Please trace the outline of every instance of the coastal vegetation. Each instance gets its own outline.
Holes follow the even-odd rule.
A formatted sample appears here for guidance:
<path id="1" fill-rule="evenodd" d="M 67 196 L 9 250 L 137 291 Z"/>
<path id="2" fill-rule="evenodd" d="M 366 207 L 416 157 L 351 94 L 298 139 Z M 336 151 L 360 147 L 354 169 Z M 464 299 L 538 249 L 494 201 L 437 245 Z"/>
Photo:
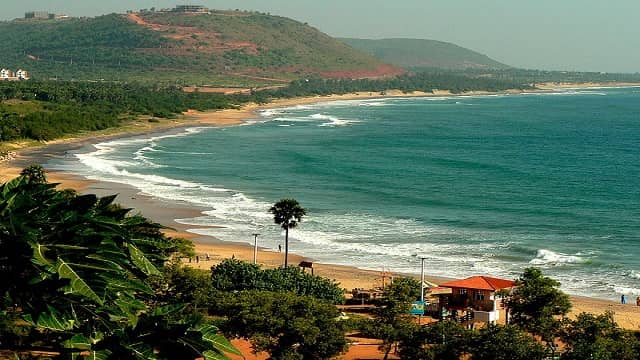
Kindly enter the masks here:
<path id="1" fill-rule="evenodd" d="M 499 69 L 485 69 L 469 68 L 462 70 L 452 70 L 429 67 L 410 67 L 409 70 L 413 72 L 437 73 L 478 78 L 492 79 L 498 81 L 507 81 L 517 83 L 528 84 L 532 86 L 539 84 L 574 84 L 576 85 L 588 83 L 611 85 L 629 83 L 640 83 L 640 73 L 617 73 L 595 72 L 563 71 L 542 70 L 513 68 Z"/>
<path id="2" fill-rule="evenodd" d="M 343 290 L 333 281 L 292 268 L 263 269 L 258 265 L 227 259 L 207 271 L 185 267 L 178 258 L 193 256 L 193 244 L 186 240 L 163 236 L 162 227 L 117 205 L 114 196 L 81 195 L 71 190 L 57 190 L 55 184 L 49 184 L 41 167 L 33 166 L 24 170 L 21 176 L 0 186 L 0 272 L 7 281 L 0 283 L 3 300 L 0 307 L 0 356 L 18 358 L 172 359 L 185 358 L 225 359 L 227 353 L 240 353 L 226 339 L 243 338 L 249 341 L 256 352 L 266 351 L 270 359 L 331 359 L 348 349 L 347 334 L 379 339 L 384 357 L 394 352 L 405 359 L 585 359 L 637 359 L 640 354 L 640 334 L 619 328 L 610 312 L 602 315 L 581 314 L 571 320 L 566 316 L 570 306 L 558 283 L 546 277 L 537 269 L 526 269 L 517 282 L 518 286 L 511 294 L 501 294 L 509 307 L 510 325 L 490 325 L 470 331 L 451 319 L 421 326 L 409 313 L 410 305 L 420 297 L 420 283 L 412 278 L 397 278 L 384 289 L 383 297 L 375 301 L 369 317 L 341 313 L 337 306 L 344 302 Z"/>
<path id="3" fill-rule="evenodd" d="M 200 110 L 234 108 L 248 101 L 265 102 L 261 95 L 246 97 L 239 95 L 227 96 L 220 94 L 187 93 L 174 86 L 154 86 L 135 84 L 43 81 L 45 82 L 31 81 L 29 82 L 0 82 L 0 141 L 8 141 L 21 139 L 50 140 L 83 131 L 101 130 L 123 124 L 128 119 L 134 119 L 141 115 L 154 117 L 169 118 L 189 109 L 196 109 Z"/>
<path id="4" fill-rule="evenodd" d="M 398 38 L 374 40 L 370 39 L 340 38 L 340 40 L 353 47 L 371 55 L 387 63 L 406 68 L 413 68 L 454 69 L 506 69 L 510 67 L 487 56 L 454 44 L 435 40 Z"/>
<path id="5" fill-rule="evenodd" d="M 141 116 L 160 118 L 172 118 L 190 109 L 201 110 L 211 110 L 235 108 L 248 103 L 265 103 L 274 99 L 360 92 L 368 92 L 379 95 L 390 89 L 399 90 L 409 93 L 416 91 L 432 92 L 437 89 L 447 89 L 455 93 L 467 91 L 498 91 L 510 89 L 528 89 L 528 85 L 522 83 L 452 74 L 418 73 L 389 79 L 331 79 L 313 78 L 294 81 L 285 87 L 242 94 L 227 95 L 201 92 L 184 92 L 180 86 L 170 85 L 152 85 L 136 83 L 50 81 L 0 82 L 0 142 L 26 139 L 45 141 L 84 131 L 102 130 L 122 125 Z"/>
<path id="6" fill-rule="evenodd" d="M 289 236 L 289 230 L 295 228 L 302 221 L 302 217 L 306 215 L 306 210 L 294 199 L 281 199 L 270 208 L 269 211 L 274 217 L 274 222 L 282 227 L 285 231 L 285 256 L 284 267 L 286 268 L 288 264 Z"/>
<path id="7" fill-rule="evenodd" d="M 166 262 L 189 251 L 193 245 L 184 240 L 164 237 L 160 226 L 113 203 L 115 196 L 99 198 L 94 195 L 80 195 L 73 191 L 55 189 L 56 185 L 47 183 L 40 167 L 33 167 L 23 171 L 23 175 L 0 186 L 0 272 L 5 280 L 0 283 L 2 298 L 0 335 L 3 358 L 7 352 L 17 358 L 37 356 L 41 357 L 111 359 L 167 359 L 205 357 L 209 359 L 225 358 L 224 352 L 239 353 L 219 332 L 216 327 L 200 318 L 183 316 L 185 304 L 169 297 L 162 300 L 155 296 L 161 290 L 163 271 Z"/>
<path id="8" fill-rule="evenodd" d="M 74 18 L 62 21 L 20 21 L 0 22 L 0 28 L 5 44 L 0 55 L 0 62 L 3 66 L 28 68 L 34 78 L 43 79 L 131 81 L 175 83 L 187 81 L 191 84 L 226 86 L 241 83 L 248 86 L 278 84 L 292 79 L 330 71 L 359 70 L 374 70 L 383 63 L 371 56 L 358 51 L 308 25 L 287 18 L 254 12 L 220 11 L 200 15 L 144 11 L 139 13 L 113 14 L 90 18 Z"/>
<path id="9" fill-rule="evenodd" d="M 343 291 L 337 283 L 328 279 L 308 274 L 297 267 L 290 267 L 267 269 L 263 269 L 259 266 L 233 259 L 226 259 L 211 269 L 211 277 L 213 289 L 217 291 L 229 292 L 248 291 L 261 291 L 290 292 L 300 296 L 308 296 L 335 304 L 342 304 L 345 300 Z"/>

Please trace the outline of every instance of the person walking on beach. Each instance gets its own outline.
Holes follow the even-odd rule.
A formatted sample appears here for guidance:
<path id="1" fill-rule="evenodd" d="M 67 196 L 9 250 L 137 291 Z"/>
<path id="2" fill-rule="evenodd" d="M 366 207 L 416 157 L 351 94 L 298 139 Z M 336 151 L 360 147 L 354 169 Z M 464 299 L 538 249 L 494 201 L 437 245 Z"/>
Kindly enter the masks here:
<path id="1" fill-rule="evenodd" d="M 639 306 L 640 306 L 640 294 L 636 299 L 636 305 Z"/>
<path id="2" fill-rule="evenodd" d="M 282 245 L 280 244 L 279 243 L 278 248 L 278 249 L 281 254 L 282 250 Z"/>
<path id="3" fill-rule="evenodd" d="M 624 294 L 622 294 L 621 297 L 621 304 L 626 304 L 626 299 Z"/>

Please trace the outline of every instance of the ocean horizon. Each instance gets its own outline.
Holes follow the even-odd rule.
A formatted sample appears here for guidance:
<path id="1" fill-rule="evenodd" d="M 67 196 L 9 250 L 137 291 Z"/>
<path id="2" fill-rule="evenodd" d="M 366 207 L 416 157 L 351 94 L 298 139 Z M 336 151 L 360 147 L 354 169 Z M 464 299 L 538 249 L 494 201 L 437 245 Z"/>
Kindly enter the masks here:
<path id="1" fill-rule="evenodd" d="M 87 151 L 73 151 L 70 157 L 47 165 L 98 180 L 126 183 L 151 196 L 171 201 L 178 201 L 205 209 L 201 217 L 175 220 L 191 227 L 190 231 L 228 241 L 253 243 L 252 233 L 260 233 L 259 246 L 275 249 L 284 241 L 281 230 L 274 223 L 267 209 L 280 198 L 295 197 L 309 214 L 290 234 L 290 251 L 327 263 L 398 272 L 420 274 L 420 257 L 425 257 L 425 270 L 429 275 L 456 278 L 477 275 L 516 278 L 526 267 L 535 266 L 562 283 L 562 290 L 578 295 L 614 300 L 622 294 L 640 295 L 640 159 L 636 152 L 640 147 L 640 88 L 600 88 L 596 89 L 568 89 L 545 93 L 409 98 L 384 98 L 336 101 L 261 111 L 260 116 L 240 126 L 188 128 L 175 133 L 145 135 L 102 142 Z"/>

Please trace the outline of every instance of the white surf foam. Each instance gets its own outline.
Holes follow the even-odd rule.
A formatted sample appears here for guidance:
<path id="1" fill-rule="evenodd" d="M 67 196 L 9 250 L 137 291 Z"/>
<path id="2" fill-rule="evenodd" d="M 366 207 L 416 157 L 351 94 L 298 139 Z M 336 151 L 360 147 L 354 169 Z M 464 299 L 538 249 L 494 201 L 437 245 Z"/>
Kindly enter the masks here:
<path id="1" fill-rule="evenodd" d="M 630 294 L 635 296 L 640 295 L 640 289 L 628 286 L 626 286 L 614 285 L 613 287 L 615 292 L 618 294 L 630 295 Z M 627 299 L 628 302 L 630 302 L 634 299 Z"/>
<path id="2" fill-rule="evenodd" d="M 319 120 L 326 120 L 328 121 L 317 126 L 328 127 L 335 127 L 348 126 L 361 121 L 357 120 L 340 119 L 336 117 L 324 114 L 319 113 L 313 114 L 309 116 L 310 119 Z"/>
<path id="3" fill-rule="evenodd" d="M 576 264 L 588 262 L 586 261 L 588 260 L 576 255 L 570 255 L 552 251 L 544 249 L 540 249 L 537 253 L 536 258 L 532 259 L 529 263 L 533 265 L 546 266 L 555 266 L 569 264 Z"/>

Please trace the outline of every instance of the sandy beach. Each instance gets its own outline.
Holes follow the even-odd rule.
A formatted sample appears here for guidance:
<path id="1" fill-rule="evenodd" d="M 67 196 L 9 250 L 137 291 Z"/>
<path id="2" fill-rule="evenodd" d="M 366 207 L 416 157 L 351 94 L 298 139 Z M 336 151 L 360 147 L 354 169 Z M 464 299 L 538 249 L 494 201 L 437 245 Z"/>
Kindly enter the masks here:
<path id="1" fill-rule="evenodd" d="M 363 93 L 278 100 L 266 105 L 250 104 L 238 110 L 229 110 L 202 112 L 190 111 L 178 119 L 151 124 L 145 121 L 138 125 L 128 126 L 125 130 L 60 140 L 48 143 L 43 147 L 20 149 L 19 144 L 15 146 L 19 156 L 8 162 L 0 163 L 0 182 L 4 182 L 17 176 L 22 168 L 34 163 L 45 163 L 52 158 L 64 156 L 65 152 L 117 137 L 122 137 L 145 133 L 171 131 L 170 129 L 197 126 L 228 126 L 240 124 L 248 120 L 258 118 L 257 111 L 266 109 L 329 101 L 386 97 L 451 96 L 448 92 L 406 94 L 390 91 L 383 94 L 367 92 Z M 211 237 L 202 236 L 187 232 L 188 227 L 174 220 L 199 216 L 204 209 L 195 208 L 190 204 L 165 201 L 140 194 L 140 190 L 124 184 L 89 180 L 69 173 L 48 171 L 47 175 L 51 182 L 60 183 L 59 188 L 71 188 L 83 193 L 94 193 L 100 195 L 118 194 L 117 202 L 154 221 L 168 226 L 167 235 L 187 238 L 194 241 L 200 260 L 197 264 L 195 260 L 189 265 L 203 269 L 207 269 L 223 259 L 232 257 L 249 261 L 253 261 L 253 247 L 246 243 L 223 242 Z M 640 308 L 630 299 L 633 304 L 622 305 L 611 301 L 573 296 L 572 300 L 573 304 L 573 315 L 583 312 L 599 314 L 608 310 L 614 312 L 615 319 L 623 328 L 640 330 Z M 381 285 L 383 277 L 381 272 L 326 264 L 314 264 L 315 274 L 336 280 L 345 289 L 350 290 L 355 287 L 372 287 Z M 258 262 L 268 267 L 281 266 L 284 255 L 272 249 L 260 249 L 258 253 Z M 295 248 L 290 255 L 290 262 L 295 264 L 304 259 L 304 254 L 295 254 Z M 612 84 L 589 84 L 583 87 L 604 87 Z M 476 92 L 463 95 L 477 95 L 490 94 L 484 92 Z M 428 280 L 436 282 L 444 280 L 427 276 Z M 550 89 L 559 87 L 548 83 Z M 210 260 L 205 260 L 208 253 Z M 625 84 L 631 86 L 639 84 Z"/>

